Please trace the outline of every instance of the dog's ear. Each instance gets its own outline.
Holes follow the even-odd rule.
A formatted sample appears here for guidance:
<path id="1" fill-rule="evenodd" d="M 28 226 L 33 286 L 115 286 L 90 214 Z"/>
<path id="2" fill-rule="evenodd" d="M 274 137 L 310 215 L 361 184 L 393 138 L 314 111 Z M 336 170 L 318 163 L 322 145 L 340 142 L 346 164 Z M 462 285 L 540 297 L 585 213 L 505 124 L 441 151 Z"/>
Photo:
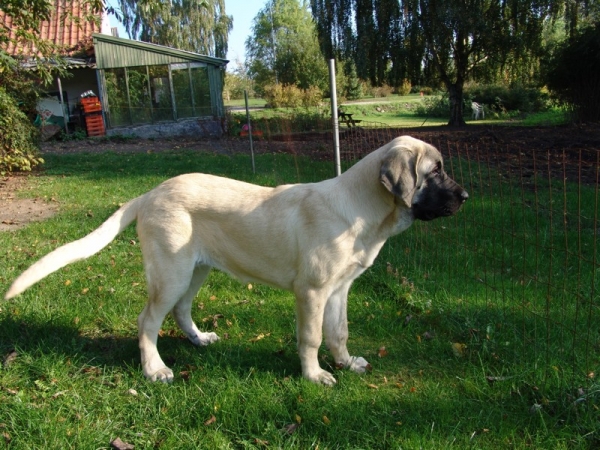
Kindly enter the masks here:
<path id="1" fill-rule="evenodd" d="M 398 146 L 390 149 L 383 159 L 380 171 L 380 181 L 387 190 L 397 197 L 403 200 L 406 206 L 410 207 L 417 182 L 417 176 L 418 152 L 404 146 Z"/>

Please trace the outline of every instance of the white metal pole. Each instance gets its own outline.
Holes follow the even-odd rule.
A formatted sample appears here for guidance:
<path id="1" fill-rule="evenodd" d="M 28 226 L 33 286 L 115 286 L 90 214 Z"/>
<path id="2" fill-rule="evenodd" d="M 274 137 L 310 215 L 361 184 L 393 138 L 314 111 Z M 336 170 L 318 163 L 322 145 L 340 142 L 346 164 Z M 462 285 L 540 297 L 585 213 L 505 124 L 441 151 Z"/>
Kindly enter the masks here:
<path id="1" fill-rule="evenodd" d="M 336 79 L 335 68 L 335 60 L 330 58 L 329 63 L 330 86 L 331 98 L 331 105 L 333 128 L 334 149 L 335 155 L 335 164 L 336 176 L 341 175 L 341 160 L 340 155 L 339 132 L 339 126 L 337 104 Z"/>
<path id="2" fill-rule="evenodd" d="M 246 114 L 248 129 L 249 138 L 251 155 L 252 163 L 253 174 L 257 173 L 256 172 L 255 168 L 255 164 L 253 148 L 253 141 L 252 130 L 248 101 L 248 97 L 247 92 L 248 91 L 244 90 L 245 106 L 246 110 Z"/>

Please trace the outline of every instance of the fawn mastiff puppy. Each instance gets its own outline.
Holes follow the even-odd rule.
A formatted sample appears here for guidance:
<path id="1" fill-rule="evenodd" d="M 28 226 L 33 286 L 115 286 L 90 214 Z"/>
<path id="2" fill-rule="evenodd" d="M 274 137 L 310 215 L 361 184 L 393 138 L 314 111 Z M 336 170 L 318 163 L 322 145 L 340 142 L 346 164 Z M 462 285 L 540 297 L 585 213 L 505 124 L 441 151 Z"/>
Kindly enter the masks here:
<path id="1" fill-rule="evenodd" d="M 360 373 L 368 368 L 367 360 L 348 353 L 347 295 L 353 280 L 370 267 L 387 238 L 407 229 L 415 219 L 426 220 L 454 214 L 468 197 L 467 192 L 445 174 L 441 154 L 432 145 L 404 135 L 372 152 L 340 176 L 317 183 L 284 185 L 274 188 L 264 187 L 206 174 L 188 174 L 169 179 L 154 189 L 126 203 L 99 227 L 83 238 L 60 247 L 39 260 L 16 279 L 6 294 L 6 299 L 12 298 L 51 273 L 66 265 L 91 256 L 106 246 L 126 227 L 135 220 L 144 261 L 149 300 L 138 318 L 142 371 L 149 380 L 173 381 L 173 371 L 165 365 L 157 350 L 157 339 L 161 325 L 169 311 L 193 345 L 207 345 L 219 339 L 215 333 L 199 331 L 191 316 L 192 302 L 212 266 L 243 280 L 254 281 L 293 291 L 296 297 L 297 341 L 303 376 L 311 381 L 328 385 L 336 383 L 333 375 L 320 367 L 317 355 L 323 332 L 336 364 Z"/>

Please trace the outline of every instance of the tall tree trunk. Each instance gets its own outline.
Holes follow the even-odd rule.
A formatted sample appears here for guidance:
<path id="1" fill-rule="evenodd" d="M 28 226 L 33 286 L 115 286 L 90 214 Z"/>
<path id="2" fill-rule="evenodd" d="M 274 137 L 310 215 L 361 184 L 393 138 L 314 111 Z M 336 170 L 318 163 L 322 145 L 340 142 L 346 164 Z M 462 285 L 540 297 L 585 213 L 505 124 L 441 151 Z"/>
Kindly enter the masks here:
<path id="1" fill-rule="evenodd" d="M 463 87 L 462 83 L 456 82 L 458 83 L 448 83 L 447 88 L 449 93 L 450 109 L 450 119 L 447 126 L 465 126 L 466 124 L 463 117 Z"/>

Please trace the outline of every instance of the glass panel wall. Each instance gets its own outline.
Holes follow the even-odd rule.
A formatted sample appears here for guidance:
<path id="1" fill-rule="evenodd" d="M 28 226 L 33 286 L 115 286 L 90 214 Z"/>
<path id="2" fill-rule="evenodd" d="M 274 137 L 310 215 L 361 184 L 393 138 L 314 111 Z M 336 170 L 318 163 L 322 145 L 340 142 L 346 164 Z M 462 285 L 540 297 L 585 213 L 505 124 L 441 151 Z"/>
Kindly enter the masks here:
<path id="1" fill-rule="evenodd" d="M 210 116 L 212 115 L 212 107 L 210 93 L 210 87 L 209 83 L 208 70 L 206 66 L 192 65 L 191 69 L 192 89 L 192 93 L 195 105 L 195 117 Z"/>
<path id="2" fill-rule="evenodd" d="M 105 80 L 106 92 L 108 99 L 108 112 L 107 116 L 111 127 L 117 127 L 131 124 L 130 117 L 126 81 L 125 70 L 124 68 L 113 69 L 105 70 Z"/>
<path id="3" fill-rule="evenodd" d="M 209 78 L 207 64 L 191 62 L 166 65 L 142 66 L 126 68 L 104 69 L 104 75 L 108 100 L 107 116 L 111 127 L 135 125 L 195 117 L 213 116 L 213 109 L 211 101 Z"/>
<path id="4" fill-rule="evenodd" d="M 149 91 L 149 79 L 146 66 L 127 68 L 127 75 L 131 114 L 131 120 L 132 124 L 143 124 L 152 122 L 152 106 Z"/>
<path id="5" fill-rule="evenodd" d="M 194 106 L 190 88 L 191 90 L 189 66 L 186 62 L 182 64 L 172 64 L 171 67 L 174 93 L 176 108 L 177 118 L 183 118 L 194 117 Z"/>
<path id="6" fill-rule="evenodd" d="M 154 121 L 174 120 L 173 109 L 169 77 L 168 65 L 158 65 L 156 66 L 149 66 L 148 69 L 150 76 L 150 81 L 153 110 L 153 117 Z"/>

